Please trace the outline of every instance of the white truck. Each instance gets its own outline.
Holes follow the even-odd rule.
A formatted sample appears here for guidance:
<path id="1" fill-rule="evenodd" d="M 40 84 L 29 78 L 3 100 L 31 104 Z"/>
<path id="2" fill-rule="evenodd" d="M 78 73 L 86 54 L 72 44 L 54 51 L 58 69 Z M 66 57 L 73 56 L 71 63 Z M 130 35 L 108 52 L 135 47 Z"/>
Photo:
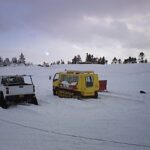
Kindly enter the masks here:
<path id="1" fill-rule="evenodd" d="M 9 76 L 0 76 L 0 105 L 2 108 L 7 109 L 9 105 L 13 102 L 18 103 L 24 101 L 22 102 L 26 101 L 25 102 L 33 104 L 38 105 L 38 103 L 35 94 L 35 87 L 33 83 L 31 75 L 11 75 Z"/>

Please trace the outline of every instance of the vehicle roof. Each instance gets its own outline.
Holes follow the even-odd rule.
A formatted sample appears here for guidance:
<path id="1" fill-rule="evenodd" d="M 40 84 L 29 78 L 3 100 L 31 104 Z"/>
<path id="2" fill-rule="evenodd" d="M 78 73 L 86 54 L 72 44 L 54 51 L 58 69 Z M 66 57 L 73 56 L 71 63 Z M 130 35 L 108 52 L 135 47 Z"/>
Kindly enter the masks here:
<path id="1" fill-rule="evenodd" d="M 31 75 L 0 75 L 0 77 L 18 77 L 29 76 L 33 76 Z"/>
<path id="2" fill-rule="evenodd" d="M 66 73 L 70 73 L 79 74 L 92 73 L 94 73 L 94 71 L 91 71 L 87 70 L 89 71 L 85 71 L 73 70 L 67 70 Z"/>
<path id="3" fill-rule="evenodd" d="M 95 74 L 94 71 L 88 71 L 90 70 L 85 71 L 75 70 L 65 70 L 65 72 L 59 72 L 59 74 L 69 74 L 67 75 L 71 74 L 72 76 L 72 74 L 76 75 L 81 74 Z"/>

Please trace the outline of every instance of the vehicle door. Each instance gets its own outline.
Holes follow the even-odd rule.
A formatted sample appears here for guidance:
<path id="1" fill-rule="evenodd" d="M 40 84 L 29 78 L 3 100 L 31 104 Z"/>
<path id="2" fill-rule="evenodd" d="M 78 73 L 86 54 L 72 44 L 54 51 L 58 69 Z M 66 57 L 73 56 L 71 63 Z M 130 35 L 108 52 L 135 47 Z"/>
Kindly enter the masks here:
<path id="1" fill-rule="evenodd" d="M 60 74 L 58 73 L 56 73 L 53 78 L 53 88 L 58 87 L 59 87 L 60 79 L 59 81 Z"/>
<path id="2" fill-rule="evenodd" d="M 95 90 L 94 89 L 94 76 L 89 74 L 88 73 L 85 77 L 85 92 L 86 96 L 90 96 L 94 94 Z"/>

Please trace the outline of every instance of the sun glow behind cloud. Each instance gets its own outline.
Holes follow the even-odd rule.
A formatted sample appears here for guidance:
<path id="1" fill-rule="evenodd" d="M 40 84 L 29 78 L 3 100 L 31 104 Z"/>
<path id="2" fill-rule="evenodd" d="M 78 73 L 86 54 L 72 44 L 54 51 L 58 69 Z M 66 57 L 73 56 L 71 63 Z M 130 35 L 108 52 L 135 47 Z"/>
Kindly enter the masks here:
<path id="1" fill-rule="evenodd" d="M 49 56 L 49 52 L 48 51 L 44 51 L 44 54 L 47 56 Z"/>
<path id="2" fill-rule="evenodd" d="M 128 57 L 129 54 L 134 55 L 133 57 L 137 57 L 137 52 L 143 51 L 150 60 L 150 8 L 149 10 L 150 1 L 144 0 L 98 0 L 76 0 L 78 1 L 70 0 L 42 0 L 44 1 L 36 0 L 14 0 L 12 1 L 8 0 L 2 1 L 0 7 L 0 48 L 1 56 L 6 57 L 12 57 L 18 55 L 22 52 L 28 57 L 29 61 L 40 63 L 45 60 L 49 62 L 62 59 L 66 61 L 71 60 L 76 55 L 81 54 L 82 58 L 86 53 L 90 53 L 99 57 L 105 56 L 110 61 L 115 56 L 123 58 Z M 30 56 L 31 54 L 36 56 L 34 57 Z"/>

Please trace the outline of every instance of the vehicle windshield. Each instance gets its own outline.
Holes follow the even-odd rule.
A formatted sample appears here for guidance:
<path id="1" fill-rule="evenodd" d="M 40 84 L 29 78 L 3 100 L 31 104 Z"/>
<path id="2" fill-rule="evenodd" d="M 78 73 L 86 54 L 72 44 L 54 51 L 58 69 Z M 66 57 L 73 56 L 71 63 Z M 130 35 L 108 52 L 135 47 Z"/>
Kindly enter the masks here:
<path id="1" fill-rule="evenodd" d="M 70 84 L 79 82 L 78 81 L 78 76 L 74 76 L 62 75 L 60 80 L 61 82 L 65 81 L 69 83 Z"/>

